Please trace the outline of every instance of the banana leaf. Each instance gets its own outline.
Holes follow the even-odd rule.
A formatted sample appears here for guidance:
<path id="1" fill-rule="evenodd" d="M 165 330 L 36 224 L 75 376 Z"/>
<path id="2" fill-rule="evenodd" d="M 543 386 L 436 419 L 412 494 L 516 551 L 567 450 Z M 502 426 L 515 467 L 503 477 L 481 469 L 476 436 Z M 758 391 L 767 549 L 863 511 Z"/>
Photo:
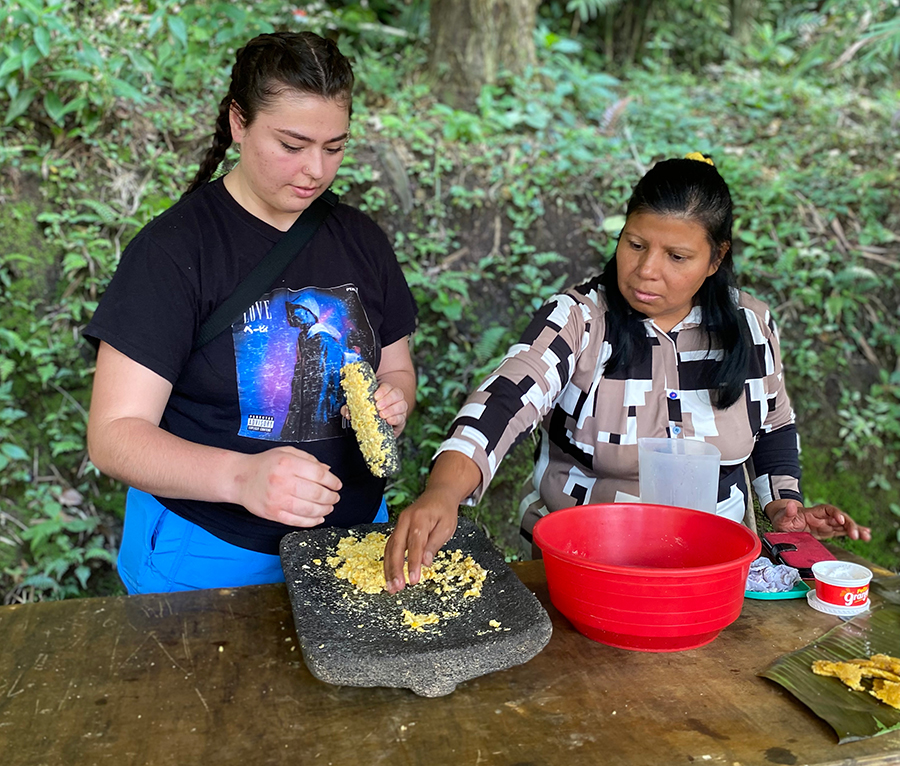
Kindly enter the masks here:
<path id="1" fill-rule="evenodd" d="M 870 586 L 870 590 L 880 598 L 893 604 L 900 605 L 900 575 L 895 575 L 890 577 L 882 577 L 873 579 Z"/>
<path id="2" fill-rule="evenodd" d="M 816 641 L 797 651 L 783 656 L 758 674 L 781 685 L 831 726 L 838 736 L 840 744 L 900 730 L 900 711 L 880 701 L 866 691 L 854 691 L 836 678 L 815 675 L 810 668 L 814 660 L 845 661 L 856 658 L 865 658 L 877 653 L 900 656 L 900 604 L 896 603 L 900 584 L 900 577 L 891 577 L 878 584 L 873 582 L 872 592 L 879 594 L 871 609 L 832 629 Z"/>

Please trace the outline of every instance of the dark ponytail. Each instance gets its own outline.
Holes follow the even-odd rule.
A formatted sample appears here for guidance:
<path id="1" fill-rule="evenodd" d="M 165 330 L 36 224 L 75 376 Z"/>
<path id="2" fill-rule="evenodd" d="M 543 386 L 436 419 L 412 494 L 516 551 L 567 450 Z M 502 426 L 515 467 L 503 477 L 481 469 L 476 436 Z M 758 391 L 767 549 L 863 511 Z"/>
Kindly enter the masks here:
<path id="1" fill-rule="evenodd" d="M 714 258 L 727 245 L 717 270 L 704 281 L 693 300 L 702 310 L 702 327 L 707 333 L 710 350 L 714 339 L 725 355 L 710 384 L 711 399 L 717 408 L 724 409 L 736 403 L 742 394 L 749 369 L 750 347 L 746 322 L 738 308 L 731 242 L 733 219 L 732 201 L 727 184 L 713 165 L 694 159 L 672 159 L 657 163 L 637 184 L 627 205 L 626 216 L 642 212 L 691 220 L 705 229 L 710 247 L 710 257 Z M 606 265 L 601 276 L 609 308 L 608 321 L 613 352 L 606 368 L 608 373 L 642 361 L 650 352 L 650 345 L 642 320 L 644 315 L 632 309 L 619 290 L 615 254 Z"/>
<path id="2" fill-rule="evenodd" d="M 246 127 L 252 124 L 260 111 L 269 106 L 276 97 L 287 91 L 317 96 L 346 103 L 349 113 L 352 108 L 352 91 L 354 79 L 350 62 L 340 51 L 334 42 L 311 32 L 281 32 L 261 35 L 251 40 L 237 52 L 228 93 L 220 102 L 212 144 L 206 152 L 195 177 L 185 192 L 189 194 L 209 181 L 225 157 L 232 140 L 230 121 L 230 109 L 236 109 Z"/>

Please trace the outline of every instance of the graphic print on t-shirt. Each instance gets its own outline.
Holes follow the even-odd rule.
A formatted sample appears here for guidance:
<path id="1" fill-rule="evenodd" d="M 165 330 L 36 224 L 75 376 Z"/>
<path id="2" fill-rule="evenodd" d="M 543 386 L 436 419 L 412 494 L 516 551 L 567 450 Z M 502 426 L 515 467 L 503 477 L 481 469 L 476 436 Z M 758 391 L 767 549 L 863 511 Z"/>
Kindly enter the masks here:
<path id="1" fill-rule="evenodd" d="M 289 442 L 313 441 L 341 436 L 343 429 L 340 408 L 345 401 L 340 387 L 340 370 L 344 363 L 361 359 L 374 363 L 375 341 L 373 332 L 355 286 L 345 285 L 335 288 L 277 289 L 262 298 L 245 312 L 243 319 L 232 325 L 241 420 L 239 435 L 259 439 Z"/>

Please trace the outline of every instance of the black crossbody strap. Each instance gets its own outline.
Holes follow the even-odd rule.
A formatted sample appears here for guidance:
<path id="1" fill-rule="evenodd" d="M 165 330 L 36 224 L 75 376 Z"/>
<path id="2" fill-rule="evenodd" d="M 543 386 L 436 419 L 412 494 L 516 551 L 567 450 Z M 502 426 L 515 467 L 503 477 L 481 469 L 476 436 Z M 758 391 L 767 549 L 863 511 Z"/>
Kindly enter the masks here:
<path id="1" fill-rule="evenodd" d="M 288 230 L 226 300 L 218 306 L 202 325 L 194 344 L 194 350 L 199 349 L 227 328 L 270 287 L 290 263 L 307 244 L 338 202 L 338 196 L 328 189 L 297 218 Z"/>

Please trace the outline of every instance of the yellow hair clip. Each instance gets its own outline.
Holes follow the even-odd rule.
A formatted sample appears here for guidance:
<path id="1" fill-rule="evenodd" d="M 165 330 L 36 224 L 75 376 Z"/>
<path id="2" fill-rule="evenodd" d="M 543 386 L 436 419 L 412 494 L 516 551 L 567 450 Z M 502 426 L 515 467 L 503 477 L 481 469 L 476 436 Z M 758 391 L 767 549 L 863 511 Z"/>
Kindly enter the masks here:
<path id="1" fill-rule="evenodd" d="M 692 152 L 684 156 L 685 160 L 686 159 L 698 161 L 706 163 L 714 167 L 715 166 L 713 160 L 699 152 Z"/>

